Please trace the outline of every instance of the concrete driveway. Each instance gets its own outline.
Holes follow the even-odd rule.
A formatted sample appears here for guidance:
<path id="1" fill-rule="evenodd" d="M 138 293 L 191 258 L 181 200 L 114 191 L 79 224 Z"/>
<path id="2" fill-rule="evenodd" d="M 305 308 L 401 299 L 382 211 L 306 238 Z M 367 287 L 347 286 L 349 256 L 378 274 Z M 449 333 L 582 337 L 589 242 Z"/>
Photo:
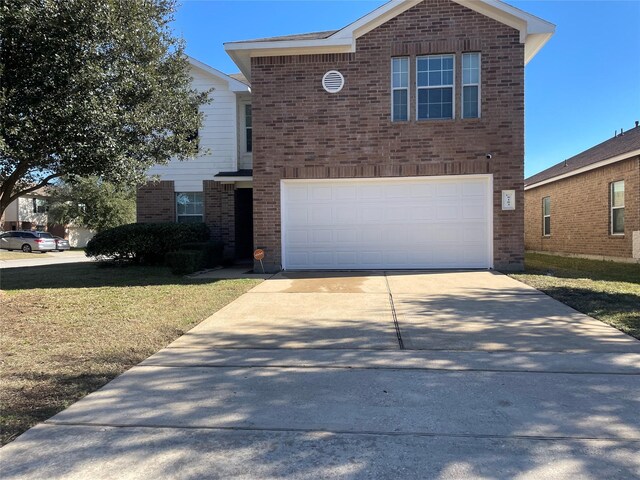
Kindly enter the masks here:
<path id="1" fill-rule="evenodd" d="M 0 450 L 2 478 L 152 479 L 163 478 L 200 479 L 442 478 L 565 478 L 624 479 L 640 477 L 640 342 L 503 275 L 489 272 L 417 273 L 374 273 L 280 274 L 267 280 L 149 359 Z"/>

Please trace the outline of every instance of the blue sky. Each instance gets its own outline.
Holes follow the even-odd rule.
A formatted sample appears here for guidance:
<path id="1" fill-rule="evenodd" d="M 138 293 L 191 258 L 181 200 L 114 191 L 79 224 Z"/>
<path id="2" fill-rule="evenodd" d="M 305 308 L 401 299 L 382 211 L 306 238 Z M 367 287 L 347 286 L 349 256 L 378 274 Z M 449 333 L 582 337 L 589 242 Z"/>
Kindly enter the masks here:
<path id="1" fill-rule="evenodd" d="M 539 16 L 557 25 L 556 34 L 526 68 L 526 177 L 612 137 L 615 130 L 631 128 L 640 117 L 640 0 L 616 1 L 612 0 L 600 1 L 510 0 L 510 4 Z M 187 53 L 212 66 L 228 73 L 239 71 L 223 49 L 223 42 L 271 36 L 341 28 L 386 2 L 379 0 L 291 0 L 287 1 L 203 0 L 184 0 L 176 16 L 175 31 L 187 41 Z"/>

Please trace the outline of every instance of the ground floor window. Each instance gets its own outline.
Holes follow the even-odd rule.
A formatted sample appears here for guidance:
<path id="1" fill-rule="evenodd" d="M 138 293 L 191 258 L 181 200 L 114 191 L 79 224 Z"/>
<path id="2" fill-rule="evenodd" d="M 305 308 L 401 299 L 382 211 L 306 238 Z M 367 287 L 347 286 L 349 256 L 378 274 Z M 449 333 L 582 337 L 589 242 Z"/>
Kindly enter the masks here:
<path id="1" fill-rule="evenodd" d="M 176 194 L 176 205 L 177 221 L 180 223 L 194 223 L 203 222 L 203 192 L 181 192 Z"/>
<path id="2" fill-rule="evenodd" d="M 551 233 L 551 214 L 550 210 L 551 202 L 550 197 L 543 197 L 543 235 L 548 237 Z"/>
<path id="3" fill-rule="evenodd" d="M 625 206 L 624 197 L 624 180 L 611 183 L 610 193 L 611 197 L 610 201 L 611 207 L 611 234 L 618 235 L 624 234 L 624 204 Z"/>

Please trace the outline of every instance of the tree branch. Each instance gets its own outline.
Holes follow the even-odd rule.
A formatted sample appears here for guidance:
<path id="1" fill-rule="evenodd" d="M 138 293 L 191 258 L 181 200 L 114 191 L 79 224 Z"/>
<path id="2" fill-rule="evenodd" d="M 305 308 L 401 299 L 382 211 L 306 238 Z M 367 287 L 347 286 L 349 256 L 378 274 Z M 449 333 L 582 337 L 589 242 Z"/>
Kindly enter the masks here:
<path id="1" fill-rule="evenodd" d="M 8 204 L 9 204 L 18 198 L 26 194 L 34 191 L 49 184 L 49 181 L 55 178 L 62 176 L 61 174 L 53 174 L 46 177 L 37 184 L 31 187 L 24 189 L 9 197 Z"/>

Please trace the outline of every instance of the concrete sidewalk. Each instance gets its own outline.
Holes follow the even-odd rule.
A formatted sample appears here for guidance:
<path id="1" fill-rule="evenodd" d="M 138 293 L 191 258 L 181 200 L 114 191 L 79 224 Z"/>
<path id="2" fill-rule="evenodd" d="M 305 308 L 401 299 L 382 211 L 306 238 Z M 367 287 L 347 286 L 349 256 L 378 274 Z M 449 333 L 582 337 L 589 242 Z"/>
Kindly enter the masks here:
<path id="1" fill-rule="evenodd" d="M 223 309 L 154 356 L 0 450 L 2 479 L 45 478 L 181 478 L 284 478 L 307 479 L 330 478 L 565 478 L 624 479 L 640 477 L 640 342 L 503 275 L 488 272 L 420 273 L 370 273 L 278 274 Z"/>

